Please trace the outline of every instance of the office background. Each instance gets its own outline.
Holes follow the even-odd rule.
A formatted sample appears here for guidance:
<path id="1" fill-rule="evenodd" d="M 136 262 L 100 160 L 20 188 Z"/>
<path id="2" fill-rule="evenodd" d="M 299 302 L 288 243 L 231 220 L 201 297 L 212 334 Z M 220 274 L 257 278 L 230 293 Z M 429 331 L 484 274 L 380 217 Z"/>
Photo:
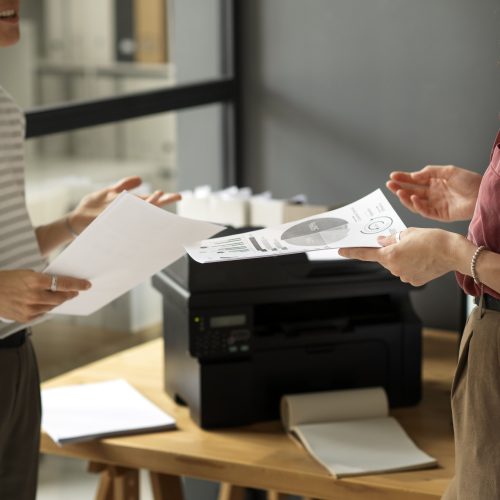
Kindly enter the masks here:
<path id="1" fill-rule="evenodd" d="M 382 185 L 392 169 L 416 170 L 427 164 L 451 163 L 482 172 L 487 164 L 490 145 L 499 126 L 500 98 L 500 7 L 497 0 L 445 0 L 416 2 L 405 0 L 241 0 L 240 59 L 243 79 L 242 180 L 257 191 L 268 189 L 281 198 L 303 191 L 312 202 L 337 204 L 351 201 Z M 218 189 L 224 182 L 221 105 L 213 104 L 205 107 L 31 140 L 29 180 L 38 196 L 43 179 L 88 176 L 95 185 L 139 168 L 147 180 L 164 189 L 184 189 L 207 183 Z M 221 0 L 170 0 L 168 11 L 168 58 L 151 73 L 137 66 L 118 87 L 107 78 L 90 83 L 89 77 L 73 87 L 73 95 L 63 83 L 55 65 L 37 63 L 37 59 L 47 59 L 47 38 L 55 34 L 47 23 L 47 12 L 58 7 L 58 1 L 22 0 L 27 25 L 23 42 L 27 51 L 2 53 L 0 63 L 4 65 L 2 83 L 27 107 L 65 100 L 85 99 L 216 78 L 224 73 L 221 52 Z M 426 326 L 458 329 L 463 298 L 450 274 L 413 293 L 413 301 Z M 407 225 L 448 227 L 423 220 L 398 206 Z M 36 66 L 48 84 L 34 88 L 22 78 Z M 130 302 L 95 320 L 95 324 L 113 325 Z M 143 326 L 142 319 L 127 318 L 127 327 Z M 43 203 L 36 206 L 38 214 L 54 215 Z M 465 233 L 465 222 L 449 225 L 454 231 Z M 85 0 L 66 0 L 67 4 L 88 6 Z M 152 299 L 146 291 L 132 303 Z M 75 197 L 84 188 L 73 179 Z"/>
<path id="2" fill-rule="evenodd" d="M 500 98 L 499 43 L 500 12 L 496 0 L 444 0 L 419 4 L 410 2 L 346 0 L 258 0 L 241 2 L 241 44 L 239 56 L 243 79 L 242 163 L 239 167 L 243 183 L 257 191 L 269 189 L 283 198 L 303 191 L 314 203 L 337 204 L 348 202 L 384 184 L 391 169 L 417 169 L 427 164 L 455 164 L 481 172 L 487 165 L 490 145 L 499 125 Z M 109 125 L 72 134 L 74 156 L 85 156 L 89 139 L 97 141 L 99 155 L 122 154 L 123 146 L 131 158 L 140 163 L 147 179 L 171 189 L 184 189 L 207 183 L 217 188 L 223 185 L 222 107 L 216 104 L 177 113 L 169 121 L 165 115 L 144 119 L 142 130 L 135 123 L 125 124 L 119 133 L 125 142 L 105 141 L 113 132 Z M 169 6 L 168 34 L 169 64 L 163 79 L 125 78 L 120 91 L 214 79 L 223 75 L 221 0 L 172 0 Z M 426 326 L 459 329 L 463 298 L 451 273 L 412 294 L 414 303 Z M 424 220 L 399 206 L 403 218 L 408 225 L 448 227 L 465 234 L 466 223 L 456 223 L 449 226 Z M 40 2 L 26 1 L 27 18 L 46 19 L 48 5 L 57 6 L 58 0 Z M 115 92 L 117 87 L 102 82 L 98 85 L 82 85 L 87 98 Z M 63 138 L 45 139 L 45 151 L 57 151 Z M 37 40 L 43 39 L 38 25 Z"/>

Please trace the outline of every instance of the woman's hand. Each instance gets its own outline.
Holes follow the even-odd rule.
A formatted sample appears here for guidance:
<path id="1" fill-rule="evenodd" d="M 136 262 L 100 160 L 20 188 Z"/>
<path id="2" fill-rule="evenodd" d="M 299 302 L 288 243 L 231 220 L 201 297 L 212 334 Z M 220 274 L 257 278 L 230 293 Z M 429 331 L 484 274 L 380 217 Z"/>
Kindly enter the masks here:
<path id="1" fill-rule="evenodd" d="M 467 220 L 472 218 L 482 176 L 478 174 L 452 165 L 444 166 L 436 166 L 430 165 L 417 172 L 392 172 L 386 185 L 393 193 L 397 195 L 403 205 L 412 211 L 430 219 L 443 221 Z"/>
<path id="2" fill-rule="evenodd" d="M 124 178 L 111 187 L 105 188 L 85 196 L 68 217 L 68 222 L 75 233 L 79 234 L 84 229 L 104 210 L 106 206 L 114 200 L 119 194 L 125 190 L 131 190 L 136 188 L 142 184 L 141 178 L 136 176 Z M 181 199 L 180 195 L 176 193 L 165 193 L 162 191 L 155 191 L 153 194 L 139 196 L 144 200 L 159 207 L 172 203 Z"/>
<path id="3" fill-rule="evenodd" d="M 43 256 L 47 256 L 54 250 L 66 244 L 76 235 L 82 232 L 122 191 L 134 189 L 141 185 L 142 181 L 139 177 L 127 177 L 110 187 L 99 190 L 84 197 L 75 209 L 68 215 L 58 220 L 46 225 L 40 226 L 36 228 L 36 234 L 39 247 Z M 180 200 L 181 196 L 177 193 L 171 194 L 167 194 L 162 191 L 157 191 L 148 195 L 139 196 L 144 200 L 157 206 L 162 206 Z"/>
<path id="4" fill-rule="evenodd" d="M 346 248 L 338 250 L 340 256 L 361 260 L 378 262 L 401 280 L 414 286 L 420 286 L 432 280 L 458 268 L 458 259 L 457 252 L 459 248 L 462 255 L 464 246 L 471 247 L 468 251 L 473 253 L 473 245 L 461 235 L 438 229 L 409 228 L 401 233 L 401 239 L 397 243 L 395 236 L 380 237 L 379 242 L 383 248 Z"/>
<path id="5" fill-rule="evenodd" d="M 22 323 L 27 323 L 36 319 L 51 311 L 52 309 L 66 301 L 76 297 L 80 291 L 89 289 L 91 284 L 86 280 L 63 276 L 57 276 L 57 291 L 51 291 L 52 275 L 40 273 L 29 270 L 2 270 L 0 274 L 0 318 L 16 321 Z"/>

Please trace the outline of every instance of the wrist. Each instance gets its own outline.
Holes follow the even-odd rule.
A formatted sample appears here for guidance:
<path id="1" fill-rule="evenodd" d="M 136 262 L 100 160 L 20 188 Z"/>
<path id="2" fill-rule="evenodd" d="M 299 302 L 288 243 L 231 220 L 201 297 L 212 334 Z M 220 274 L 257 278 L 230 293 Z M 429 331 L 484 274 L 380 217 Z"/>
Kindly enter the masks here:
<path id="1" fill-rule="evenodd" d="M 73 227 L 70 221 L 70 216 L 68 215 L 64 217 L 64 221 L 65 227 L 68 233 L 74 238 L 78 237 L 79 235 Z"/>
<path id="2" fill-rule="evenodd" d="M 464 275 L 471 275 L 471 262 L 477 247 L 472 242 L 462 235 L 451 233 L 454 237 L 450 239 L 449 245 L 450 244 L 452 270 L 460 273 Z"/>
<path id="3" fill-rule="evenodd" d="M 72 211 L 66 215 L 65 220 L 65 224 L 67 229 L 70 234 L 74 237 L 78 236 L 88 224 L 81 215 L 74 211 Z"/>

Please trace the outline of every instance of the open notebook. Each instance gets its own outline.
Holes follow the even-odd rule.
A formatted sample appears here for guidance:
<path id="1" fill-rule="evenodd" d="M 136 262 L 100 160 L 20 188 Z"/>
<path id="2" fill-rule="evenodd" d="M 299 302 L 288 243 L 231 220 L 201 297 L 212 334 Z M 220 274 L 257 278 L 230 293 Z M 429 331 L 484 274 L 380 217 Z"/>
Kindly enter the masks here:
<path id="1" fill-rule="evenodd" d="M 436 460 L 419 449 L 407 435 L 396 419 L 389 416 L 387 397 L 382 388 L 359 389 L 283 396 L 281 403 L 282 422 L 286 430 L 294 434 L 311 454 L 336 477 L 341 477 L 429 467 L 437 464 Z"/>
<path id="2" fill-rule="evenodd" d="M 160 431 L 174 428 L 176 424 L 174 418 L 156 406 L 124 380 L 119 379 L 103 382 L 50 388 L 42 390 L 42 400 L 43 414 L 42 427 L 57 444 L 61 445 L 106 437 L 128 434 Z"/>

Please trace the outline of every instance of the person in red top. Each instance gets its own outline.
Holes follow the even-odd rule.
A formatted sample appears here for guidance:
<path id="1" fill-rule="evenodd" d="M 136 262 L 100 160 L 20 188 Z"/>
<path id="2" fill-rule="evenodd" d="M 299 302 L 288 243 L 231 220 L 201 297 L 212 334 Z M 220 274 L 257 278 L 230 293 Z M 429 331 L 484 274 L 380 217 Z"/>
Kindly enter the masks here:
<path id="1" fill-rule="evenodd" d="M 477 306 L 469 316 L 461 342 L 458 364 L 451 391 L 452 408 L 455 439 L 455 475 L 442 499 L 487 500 L 500 499 L 500 131 L 494 143 L 489 165 L 483 176 L 455 166 L 428 166 L 417 172 L 392 172 L 386 185 L 408 209 L 427 218 L 442 221 L 471 220 L 467 237 L 440 229 L 409 228 L 394 236 L 380 238 L 381 248 L 352 248 L 339 250 L 340 255 L 350 258 L 378 262 L 403 281 L 418 287 L 450 271 L 456 272 L 458 282 L 465 292 L 476 297 Z"/>

